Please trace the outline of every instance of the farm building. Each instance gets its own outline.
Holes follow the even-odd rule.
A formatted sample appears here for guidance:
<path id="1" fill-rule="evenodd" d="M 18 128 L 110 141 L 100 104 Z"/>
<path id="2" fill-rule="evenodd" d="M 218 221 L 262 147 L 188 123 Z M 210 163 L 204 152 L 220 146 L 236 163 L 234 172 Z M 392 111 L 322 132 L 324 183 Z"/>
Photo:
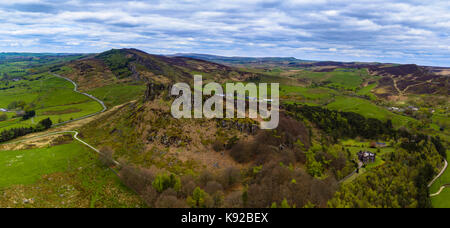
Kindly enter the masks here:
<path id="1" fill-rule="evenodd" d="M 380 148 L 384 148 L 388 146 L 386 145 L 388 144 L 384 143 L 377 142 L 376 145 L 376 147 Z"/>
<path id="2" fill-rule="evenodd" d="M 376 159 L 376 154 L 368 151 L 361 151 L 357 154 L 358 156 L 359 161 L 360 161 L 366 164 L 369 163 L 374 163 Z"/>

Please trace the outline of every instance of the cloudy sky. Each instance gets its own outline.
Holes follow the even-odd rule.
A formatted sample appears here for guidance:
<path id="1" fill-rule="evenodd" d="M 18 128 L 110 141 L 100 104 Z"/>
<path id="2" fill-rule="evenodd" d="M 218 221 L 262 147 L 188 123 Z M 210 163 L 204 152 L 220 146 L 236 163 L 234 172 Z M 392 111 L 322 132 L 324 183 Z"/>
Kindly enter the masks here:
<path id="1" fill-rule="evenodd" d="M 0 0 L 0 52 L 81 52 L 86 53 L 99 52 L 114 48 L 134 47 L 152 53 L 168 54 L 186 52 L 204 53 L 231 56 L 277 56 L 296 57 L 302 59 L 352 61 L 375 61 L 450 66 L 450 0 L 407 0 L 403 1 L 385 0 L 218 0 L 211 1 L 201 0 L 149 0 L 145 1 L 103 0 Z"/>

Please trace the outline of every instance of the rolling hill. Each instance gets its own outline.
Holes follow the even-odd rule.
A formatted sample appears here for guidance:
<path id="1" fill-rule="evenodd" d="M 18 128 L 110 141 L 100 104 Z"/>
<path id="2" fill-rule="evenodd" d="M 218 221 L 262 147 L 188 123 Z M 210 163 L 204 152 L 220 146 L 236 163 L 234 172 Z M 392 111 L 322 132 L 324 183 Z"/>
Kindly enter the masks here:
<path id="1" fill-rule="evenodd" d="M 52 70 L 66 76 L 79 83 L 81 88 L 88 89 L 96 88 L 122 82 L 154 82 L 166 84 L 173 82 L 192 82 L 192 75 L 197 74 L 201 74 L 207 80 L 213 80 L 219 82 L 223 82 L 231 80 L 236 81 L 243 81 L 256 76 L 255 74 L 241 71 L 235 68 L 207 61 L 183 57 L 169 57 L 157 55 L 153 55 L 134 49 L 122 49 L 118 50 L 112 50 L 96 55 L 92 55 L 83 59 L 74 61 Z"/>
<path id="2" fill-rule="evenodd" d="M 81 91 L 91 94 L 109 106 L 107 111 L 88 120 L 63 126 L 79 132 L 79 137 L 99 151 L 102 164 L 82 146 L 72 141 L 70 136 L 32 139 L 16 148 L 5 145 L 0 162 L 5 163 L 5 175 L 0 176 L 0 186 L 11 200 L 0 201 L 0 205 L 32 207 L 42 205 L 79 207 L 100 206 L 196 207 L 243 207 L 256 208 L 281 207 L 429 207 L 428 182 L 441 168 L 448 139 L 442 136 L 448 135 L 448 97 L 442 95 L 448 87 L 448 78 L 440 72 L 445 70 L 420 66 L 373 63 L 308 62 L 291 58 L 234 58 L 193 54 L 169 56 L 152 55 L 135 49 L 122 49 L 74 57 L 62 56 L 56 60 L 26 70 L 20 80 L 8 77 L 0 81 L 0 107 L 23 103 L 17 110 L 34 109 L 38 116 L 25 122 L 7 112 L 5 121 L 0 121 L 0 128 L 15 120 L 19 124 L 31 124 L 49 116 L 56 122 L 95 112 L 100 107 L 91 107 L 92 100 L 74 93 L 72 84 L 58 77 L 60 75 L 74 80 Z M 173 97 L 167 96 L 167 86 L 148 87 L 155 84 L 191 83 L 194 74 L 202 74 L 208 81 L 225 82 L 232 81 L 279 82 L 282 103 L 279 127 L 275 130 L 258 130 L 258 119 L 177 119 L 171 116 L 170 108 Z M 378 153 L 375 163 L 359 166 L 357 153 L 363 150 Z M 398 105 L 401 109 L 413 105 L 422 110 L 414 112 L 395 113 L 388 108 Z M 62 196 L 58 187 L 69 183 L 70 187 L 62 192 L 71 196 L 73 200 L 69 202 Z M 389 102 L 389 96 L 405 96 L 404 104 Z M 47 204 L 46 195 L 35 188 L 47 189 L 52 200 Z M 24 180 L 21 175 L 6 175 L 21 170 L 30 176 Z M 104 165 L 108 166 L 118 173 L 110 173 Z M 50 178 L 55 178 L 55 185 L 49 185 Z M 66 161 L 73 165 L 66 169 Z M 14 195 L 19 190 L 25 194 Z"/>

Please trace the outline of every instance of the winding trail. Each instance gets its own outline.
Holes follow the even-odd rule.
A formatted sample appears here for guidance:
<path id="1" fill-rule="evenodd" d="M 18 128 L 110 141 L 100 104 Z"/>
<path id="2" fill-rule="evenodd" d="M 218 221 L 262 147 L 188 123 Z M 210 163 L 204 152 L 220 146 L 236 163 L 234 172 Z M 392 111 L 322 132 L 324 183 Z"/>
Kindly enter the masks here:
<path id="1" fill-rule="evenodd" d="M 91 117 L 102 113 L 108 110 L 107 109 L 107 108 L 103 101 L 89 94 L 80 92 L 78 90 L 78 86 L 75 82 L 70 79 L 57 74 L 51 73 L 50 74 L 56 77 L 61 78 L 70 82 L 74 85 L 74 87 L 73 91 L 88 97 L 93 100 L 97 102 L 101 105 L 103 109 L 101 111 L 85 116 L 75 119 L 55 124 L 51 127 L 56 127 L 65 124 L 77 121 Z M 87 143 L 79 138 L 78 139 L 79 132 L 75 131 L 60 131 L 58 132 L 53 132 L 33 137 L 21 140 L 11 142 L 2 144 L 16 144 L 31 140 L 33 139 L 42 138 L 54 135 L 63 134 L 73 134 L 73 138 L 91 149 L 97 153 L 97 154 L 102 155 L 102 153 L 96 148 Z M 117 161 L 113 160 L 114 165 L 120 165 Z"/>
<path id="2" fill-rule="evenodd" d="M 74 87 L 73 91 L 80 94 L 84 95 L 99 103 L 102 107 L 103 108 L 101 111 L 85 116 L 75 119 L 55 124 L 51 127 L 56 127 L 65 124 L 77 121 L 91 117 L 107 111 L 107 108 L 103 101 L 89 94 L 80 92 L 78 90 L 78 86 L 74 81 L 70 79 L 57 74 L 51 73 L 50 74 L 56 77 L 61 78 L 70 82 L 74 85 Z M 8 143 L 4 143 L 7 144 L 15 144 L 31 140 L 33 139 L 46 137 L 54 135 L 63 134 L 73 134 L 73 138 L 91 149 L 97 153 L 97 154 L 102 155 L 102 153 L 96 148 L 87 143 L 79 138 L 78 139 L 79 132 L 75 131 L 60 131 L 58 132 L 54 132 L 41 135 L 21 140 Z M 114 165 L 120 165 L 117 161 L 113 160 Z"/>
<path id="3" fill-rule="evenodd" d="M 443 161 L 445 162 L 444 166 L 440 173 L 432 180 L 428 186 L 429 189 L 435 182 L 436 182 L 438 178 L 440 178 L 447 169 L 448 168 L 448 164 L 447 160 Z M 437 193 L 431 194 L 430 193 L 430 197 L 434 197 L 440 195 L 445 188 L 450 187 L 450 184 L 444 184 Z"/>
<path id="4" fill-rule="evenodd" d="M 99 114 L 107 111 L 107 108 L 103 101 L 89 94 L 80 92 L 78 90 L 78 86 L 75 82 L 70 79 L 57 74 L 51 73 L 53 76 L 61 78 L 70 82 L 74 85 L 74 92 L 84 95 L 94 100 L 100 104 L 103 108 L 101 111 L 82 117 L 75 119 L 56 124 L 51 127 L 54 127 L 73 122 L 88 118 Z M 86 142 L 78 138 L 79 132 L 75 131 L 60 131 L 58 132 L 54 132 L 21 140 L 7 143 L 3 144 L 15 144 L 31 140 L 33 139 L 42 138 L 54 135 L 63 134 L 73 134 L 73 138 L 88 147 L 92 150 L 96 152 L 97 154 L 102 155 L 102 153 L 96 148 L 92 146 Z M 443 168 L 439 174 L 432 180 L 428 186 L 430 188 L 443 174 L 448 168 L 448 164 L 447 160 L 444 160 L 445 163 Z M 440 195 L 445 188 L 450 187 L 450 184 L 446 184 L 440 187 L 439 192 L 430 195 L 430 197 L 434 197 Z M 356 174 L 357 170 L 356 170 L 340 181 L 339 180 L 339 184 L 341 184 Z M 398 90 L 400 94 L 402 94 L 401 90 L 397 87 L 396 80 L 392 79 L 394 80 L 394 87 Z M 111 160 L 114 164 L 120 166 L 120 163 L 115 160 Z M 361 168 L 361 164 L 359 164 L 359 168 Z"/>
<path id="5" fill-rule="evenodd" d="M 57 132 L 54 132 L 41 135 L 25 139 L 17 141 L 6 143 L 3 145 L 12 144 L 16 144 L 31 140 L 39 138 L 42 138 L 55 135 L 64 134 L 73 134 L 73 138 L 91 149 L 100 155 L 103 155 L 100 151 L 86 142 L 78 138 L 79 132 L 75 131 L 61 131 Z M 120 163 L 114 160 L 113 159 L 113 163 L 116 165 L 120 165 Z"/>
<path id="6" fill-rule="evenodd" d="M 441 187 L 437 193 L 431 194 L 430 193 L 430 197 L 434 197 L 440 195 L 445 188 L 450 187 L 450 185 L 445 185 Z"/>
<path id="7" fill-rule="evenodd" d="M 399 94 L 400 97 L 401 95 L 402 97 L 403 93 L 399 88 L 397 82 L 397 81 L 394 77 L 394 76 L 389 77 L 393 80 L 393 84 L 395 89 L 396 89 Z"/>
<path id="8" fill-rule="evenodd" d="M 78 91 L 78 86 L 74 81 L 70 79 L 57 74 L 51 73 L 50 74 L 56 77 L 61 78 L 70 82 L 74 85 L 74 87 L 73 91 L 77 93 L 81 94 L 88 97 L 93 100 L 97 102 L 101 105 L 103 109 L 101 111 L 91 114 L 75 119 L 59 123 L 53 125 L 52 127 L 54 127 L 62 125 L 76 121 L 84 119 L 97 115 L 106 111 L 107 109 L 106 104 L 105 106 L 104 102 L 97 98 L 92 95 Z"/>
<path id="9" fill-rule="evenodd" d="M 346 177 L 339 181 L 338 184 L 341 184 L 345 182 L 349 179 L 353 177 L 353 176 L 357 174 L 358 170 L 362 170 L 360 169 L 362 168 L 364 164 L 362 162 L 358 162 L 358 168 L 356 169 L 350 174 Z"/>

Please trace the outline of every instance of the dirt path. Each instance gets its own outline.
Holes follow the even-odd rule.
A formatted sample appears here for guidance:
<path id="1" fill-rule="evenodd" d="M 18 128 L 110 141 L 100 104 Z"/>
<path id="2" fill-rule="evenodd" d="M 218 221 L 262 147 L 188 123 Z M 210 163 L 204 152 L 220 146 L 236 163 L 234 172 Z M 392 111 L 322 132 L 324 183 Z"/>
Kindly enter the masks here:
<path id="1" fill-rule="evenodd" d="M 393 76 L 389 77 L 393 80 L 395 89 L 396 89 L 399 94 L 400 97 L 401 95 L 402 97 L 403 93 L 399 88 L 397 82 L 396 78 L 395 80 Z"/>
<path id="2" fill-rule="evenodd" d="M 358 168 L 349 175 L 338 182 L 340 184 L 344 183 L 345 182 L 351 178 L 355 175 L 357 175 L 358 170 L 362 170 L 360 169 L 362 168 L 364 164 L 362 162 L 358 162 Z"/>
<path id="3" fill-rule="evenodd" d="M 403 93 L 405 93 L 412 87 L 418 86 L 423 84 L 430 83 L 428 81 L 426 82 L 424 82 L 412 85 L 407 86 L 403 91 Z"/>
<path id="4" fill-rule="evenodd" d="M 448 163 L 445 159 L 445 163 L 443 168 L 439 174 L 432 180 L 428 186 L 430 188 L 437 180 L 437 179 L 441 177 L 447 169 L 448 167 Z M 449 184 L 444 184 L 446 185 L 441 186 L 440 190 L 436 193 L 430 195 L 430 197 L 434 197 L 440 195 L 445 188 L 449 186 Z"/>
<path id="5" fill-rule="evenodd" d="M 440 195 L 445 188 L 449 187 L 449 185 L 444 185 L 446 186 L 442 186 L 438 192 L 434 194 L 431 194 L 430 197 L 434 197 Z"/>
<path id="6" fill-rule="evenodd" d="M 65 134 L 73 134 L 73 138 L 91 149 L 96 152 L 96 153 L 101 155 L 102 153 L 97 149 L 79 138 L 78 139 L 79 132 L 75 131 L 60 131 L 58 132 L 54 132 L 48 133 L 41 135 L 28 138 L 17 141 L 12 142 L 4 144 L 4 145 L 13 144 L 19 144 L 27 141 L 36 139 L 41 138 L 43 138 L 56 135 Z M 114 164 L 116 165 L 120 165 L 118 162 L 113 160 Z"/>
<path id="7" fill-rule="evenodd" d="M 130 101 L 130 102 L 120 105 L 114 107 L 107 110 L 106 112 L 98 114 L 98 115 L 82 119 L 83 120 L 77 120 L 60 126 L 56 126 L 43 132 L 41 132 L 29 134 L 25 136 L 20 137 L 10 142 L 2 143 L 0 145 L 0 150 L 12 150 L 15 148 L 19 148 L 17 147 L 13 147 L 8 145 L 15 144 L 18 142 L 25 142 L 30 141 L 34 139 L 45 138 L 40 136 L 44 135 L 48 135 L 50 136 L 54 133 L 60 132 L 75 131 L 85 125 L 102 117 L 103 116 L 115 111 L 125 105 L 135 102 L 136 101 Z M 41 144 L 43 143 L 39 143 L 37 144 Z"/>
<path id="8" fill-rule="evenodd" d="M 53 125 L 54 127 L 62 125 L 76 121 L 88 118 L 104 112 L 108 109 L 107 108 L 103 101 L 89 94 L 80 92 L 78 90 L 78 86 L 75 82 L 70 79 L 57 74 L 51 73 L 53 76 L 61 78 L 70 82 L 74 85 L 74 92 L 81 94 L 88 97 L 93 100 L 97 102 L 101 105 L 103 109 L 101 111 L 82 117 L 76 119 L 63 122 L 59 123 Z"/>

